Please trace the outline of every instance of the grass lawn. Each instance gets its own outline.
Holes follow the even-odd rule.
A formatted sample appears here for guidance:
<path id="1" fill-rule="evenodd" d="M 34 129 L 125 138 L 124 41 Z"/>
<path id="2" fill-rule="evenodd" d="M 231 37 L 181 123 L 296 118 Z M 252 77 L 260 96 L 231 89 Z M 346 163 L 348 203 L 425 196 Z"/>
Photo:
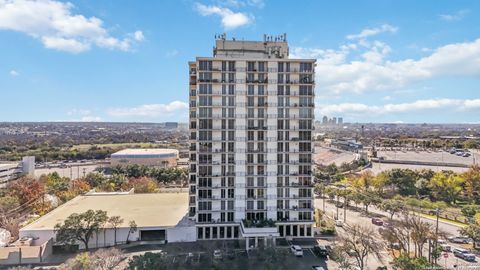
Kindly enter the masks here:
<path id="1" fill-rule="evenodd" d="M 447 219 L 440 217 L 439 216 L 439 220 L 445 222 L 449 223 L 454 224 L 461 227 L 465 227 L 468 225 L 460 222 Z M 435 215 L 431 215 L 417 212 L 414 212 L 418 215 L 426 217 L 433 219 L 436 219 L 436 217 Z"/>

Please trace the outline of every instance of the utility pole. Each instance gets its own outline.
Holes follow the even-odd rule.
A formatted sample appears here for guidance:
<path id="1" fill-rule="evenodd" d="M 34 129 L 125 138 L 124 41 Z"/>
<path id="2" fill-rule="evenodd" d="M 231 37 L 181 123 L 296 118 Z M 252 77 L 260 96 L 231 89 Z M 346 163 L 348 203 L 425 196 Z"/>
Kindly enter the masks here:
<path id="1" fill-rule="evenodd" d="M 434 250 L 433 254 L 435 255 L 434 261 L 436 265 L 438 257 L 439 256 L 435 256 L 437 255 L 438 245 L 438 236 L 439 218 L 439 214 L 440 210 L 438 207 L 436 210 L 436 228 L 435 233 L 434 246 Z"/>
<path id="2" fill-rule="evenodd" d="M 339 196 L 338 191 L 337 189 L 336 199 L 337 203 L 336 201 L 336 218 L 335 218 L 336 220 L 339 219 Z"/>

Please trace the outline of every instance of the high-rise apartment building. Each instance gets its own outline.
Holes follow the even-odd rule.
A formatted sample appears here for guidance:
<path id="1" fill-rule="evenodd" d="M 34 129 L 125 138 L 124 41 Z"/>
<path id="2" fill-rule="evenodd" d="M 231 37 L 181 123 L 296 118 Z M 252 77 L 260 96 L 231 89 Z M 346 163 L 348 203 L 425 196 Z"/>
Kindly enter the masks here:
<path id="1" fill-rule="evenodd" d="M 275 37 L 265 36 L 263 41 L 250 41 L 228 40 L 222 34 L 216 41 L 212 57 L 197 57 L 195 61 L 189 62 L 190 86 L 190 217 L 196 221 L 197 240 L 246 238 L 247 246 L 269 244 L 277 237 L 313 237 L 313 192 L 312 175 L 312 132 L 314 128 L 314 75 L 315 59 L 290 59 L 288 46 L 285 35 Z"/>

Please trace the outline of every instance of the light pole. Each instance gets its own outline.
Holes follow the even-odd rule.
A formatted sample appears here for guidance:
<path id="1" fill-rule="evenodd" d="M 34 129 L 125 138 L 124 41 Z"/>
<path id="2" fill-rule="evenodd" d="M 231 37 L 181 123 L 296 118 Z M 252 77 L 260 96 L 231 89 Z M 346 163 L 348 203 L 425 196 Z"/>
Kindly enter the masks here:
<path id="1" fill-rule="evenodd" d="M 436 228 L 435 232 L 434 247 L 434 254 L 436 254 L 438 249 L 438 236 L 439 218 L 439 214 L 440 210 L 438 207 L 436 210 Z M 439 256 L 435 256 L 434 260 L 436 265 L 437 262 L 437 257 Z"/>

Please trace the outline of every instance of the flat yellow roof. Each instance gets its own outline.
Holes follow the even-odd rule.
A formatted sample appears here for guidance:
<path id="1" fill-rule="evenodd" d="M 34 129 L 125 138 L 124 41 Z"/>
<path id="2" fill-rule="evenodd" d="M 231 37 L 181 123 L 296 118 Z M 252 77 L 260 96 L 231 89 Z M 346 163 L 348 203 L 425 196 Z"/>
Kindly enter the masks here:
<path id="1" fill-rule="evenodd" d="M 64 221 L 67 217 L 73 213 L 83 213 L 90 209 L 107 211 L 107 216 L 120 216 L 125 221 L 118 227 L 128 227 L 129 222 L 133 220 L 140 227 L 173 227 L 181 222 L 184 217 L 188 214 L 188 193 L 183 192 L 179 193 L 164 193 L 142 194 L 90 195 L 86 195 L 78 196 L 24 227 L 20 230 L 46 230 L 53 229 L 56 224 Z"/>

